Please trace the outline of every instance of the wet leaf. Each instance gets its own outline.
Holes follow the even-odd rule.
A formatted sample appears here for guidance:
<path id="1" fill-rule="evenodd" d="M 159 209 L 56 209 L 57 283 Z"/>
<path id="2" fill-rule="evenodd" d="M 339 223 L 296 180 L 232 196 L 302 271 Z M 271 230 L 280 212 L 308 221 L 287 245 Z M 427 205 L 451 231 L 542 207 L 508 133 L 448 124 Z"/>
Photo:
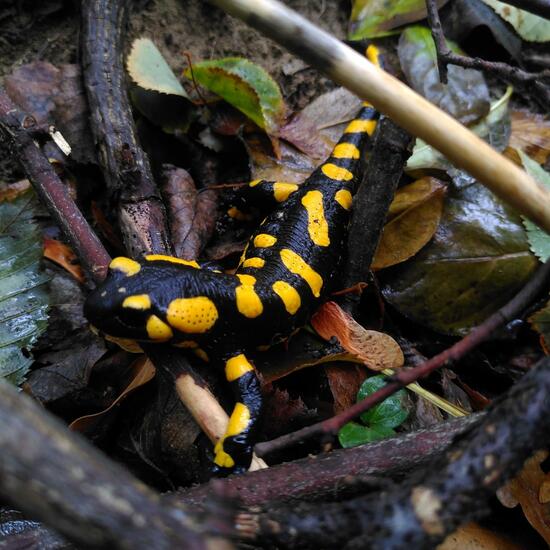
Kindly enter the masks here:
<path id="1" fill-rule="evenodd" d="M 547 499 L 547 491 L 550 475 L 544 472 L 541 466 L 548 456 L 548 451 L 539 451 L 527 461 L 519 474 L 505 485 L 497 494 L 504 505 L 510 506 L 519 503 L 527 520 L 532 525 L 550 546 L 550 503 Z"/>
<path id="2" fill-rule="evenodd" d="M 394 28 L 426 18 L 426 8 L 424 0 L 398 0 L 391 2 L 384 0 L 353 0 L 348 36 L 349 40 L 358 40 L 389 35 Z M 440 8 L 447 0 L 439 0 L 437 3 Z"/>
<path id="3" fill-rule="evenodd" d="M 470 127 L 470 130 L 486 141 L 494 148 L 500 151 L 504 149 L 508 143 L 508 105 L 513 89 L 509 86 L 504 95 L 491 104 L 489 114 L 481 120 Z M 405 170 L 410 174 L 418 173 L 419 171 L 436 169 L 445 170 L 450 172 L 456 170 L 446 158 L 438 151 L 420 139 L 417 139 L 414 146 L 412 155 L 408 159 Z"/>
<path id="4" fill-rule="evenodd" d="M 398 189 L 389 210 L 390 219 L 385 225 L 375 256 L 371 265 L 371 269 L 378 270 L 403 262 L 413 256 L 428 243 L 437 229 L 443 210 L 444 198 L 446 186 L 440 181 L 434 178 L 424 178 Z"/>
<path id="5" fill-rule="evenodd" d="M 511 133 L 509 143 L 510 147 L 524 152 L 532 159 L 540 164 L 544 164 L 550 154 L 550 119 L 546 116 L 526 111 L 511 111 Z"/>
<path id="6" fill-rule="evenodd" d="M 431 242 L 410 260 L 385 272 L 383 283 L 383 293 L 387 300 L 404 315 L 439 332 L 462 335 L 482 321 L 509 300 L 526 282 L 538 264 L 536 257 L 530 252 L 525 231 L 518 216 L 478 183 L 460 188 L 450 186 L 441 221 Z"/>
<path id="7" fill-rule="evenodd" d="M 75 254 L 71 248 L 65 244 L 55 239 L 44 238 L 44 249 L 43 253 L 44 257 L 58 264 L 71 274 L 76 280 L 82 283 L 86 280 L 82 269 Z"/>
<path id="8" fill-rule="evenodd" d="M 0 203 L 0 312 L 0 377 L 5 378 L 17 385 L 22 383 L 32 362 L 30 350 L 40 334 L 46 329 L 48 317 L 48 291 L 46 285 L 48 278 L 42 271 L 40 265 L 42 254 L 42 240 L 38 228 L 33 219 L 37 203 L 32 190 L 19 195 L 12 201 L 4 201 Z"/>
<path id="9" fill-rule="evenodd" d="M 543 230 L 531 221 L 524 217 L 522 217 L 532 252 L 544 263 L 550 258 L 550 236 Z M 538 163 L 534 161 L 522 151 L 518 151 L 523 166 L 528 173 L 539 183 L 550 189 L 550 173 L 546 172 Z"/>
<path id="10" fill-rule="evenodd" d="M 368 368 L 377 371 L 402 367 L 404 361 L 404 356 L 399 346 L 391 336 L 380 332 L 365 329 L 335 303 L 329 301 L 322 305 L 311 319 L 311 323 L 320 336 L 327 340 L 335 337 L 346 351 L 358 357 Z"/>
<path id="11" fill-rule="evenodd" d="M 192 178 L 186 170 L 165 164 L 163 168 L 163 176 L 164 182 L 162 191 L 170 213 L 170 228 L 176 256 L 186 259 L 197 259 L 201 251 L 212 235 L 215 227 L 217 208 L 217 196 L 215 191 L 206 189 L 198 193 Z"/>
<path id="12" fill-rule="evenodd" d="M 543 338 L 546 349 L 550 349 L 550 300 L 544 307 L 533 314 L 529 319 L 531 325 L 541 336 Z"/>
<path id="13" fill-rule="evenodd" d="M 146 38 L 139 38 L 134 41 L 129 55 L 127 59 L 127 69 L 131 78 L 137 85 L 131 92 L 132 100 L 138 110 L 154 124 L 160 126 L 169 133 L 177 129 L 186 131 L 193 118 L 195 109 L 183 87 L 162 55 L 153 42 Z"/>
<path id="14" fill-rule="evenodd" d="M 531 42 L 546 42 L 550 41 L 550 21 L 544 18 L 497 0 L 481 0 L 486 4 L 492 8 L 501 17 L 513 26 L 519 35 L 525 40 Z"/>
<path id="15" fill-rule="evenodd" d="M 109 407 L 97 413 L 83 416 L 73 421 L 69 426 L 70 430 L 86 433 L 93 428 L 101 418 L 113 411 L 128 395 L 154 378 L 156 370 L 152 363 L 144 355 L 135 360 L 132 366 L 127 385 L 117 398 L 113 401 Z"/>
<path id="16" fill-rule="evenodd" d="M 360 420 L 364 425 L 354 422 L 347 423 L 340 431 L 338 437 L 341 445 L 345 448 L 352 447 L 385 438 L 395 434 L 394 428 L 400 425 L 407 418 L 408 412 L 402 407 L 402 401 L 405 396 L 405 390 L 400 390 L 360 416 Z M 385 377 L 379 375 L 370 377 L 363 382 L 356 397 L 358 403 L 387 384 Z"/>
<path id="17" fill-rule="evenodd" d="M 261 128 L 265 129 L 268 134 L 276 134 L 279 128 L 284 122 L 286 115 L 286 107 L 280 90 L 277 84 L 263 68 L 246 59 L 234 57 L 201 62 L 193 65 L 193 76 L 198 83 L 219 96 L 245 114 Z M 183 74 L 187 77 L 191 78 L 190 70 L 186 69 Z"/>
<path id="18" fill-rule="evenodd" d="M 367 376 L 367 370 L 361 365 L 339 365 L 327 365 L 325 369 L 330 389 L 334 399 L 334 414 L 337 414 L 347 409 L 355 402 L 356 396 L 362 383 Z"/>
<path id="19" fill-rule="evenodd" d="M 402 408 L 402 401 L 405 396 L 405 390 L 400 390 L 368 411 L 361 414 L 360 418 L 363 423 L 372 427 L 394 428 L 400 425 L 406 419 L 408 415 L 407 411 Z M 379 375 L 370 377 L 364 381 L 357 395 L 357 402 L 364 400 L 366 397 L 374 393 L 386 385 L 386 380 L 384 376 Z"/>
<path id="20" fill-rule="evenodd" d="M 427 99 L 447 112 L 464 124 L 468 124 L 485 116 L 489 111 L 490 106 L 489 91 L 483 75 L 480 71 L 449 65 L 448 70 L 448 83 L 444 84 L 440 82 L 436 59 L 435 46 L 429 29 L 421 26 L 414 26 L 406 29 L 401 35 L 398 48 L 400 63 L 410 85 Z M 450 42 L 451 49 L 457 49 Z"/>

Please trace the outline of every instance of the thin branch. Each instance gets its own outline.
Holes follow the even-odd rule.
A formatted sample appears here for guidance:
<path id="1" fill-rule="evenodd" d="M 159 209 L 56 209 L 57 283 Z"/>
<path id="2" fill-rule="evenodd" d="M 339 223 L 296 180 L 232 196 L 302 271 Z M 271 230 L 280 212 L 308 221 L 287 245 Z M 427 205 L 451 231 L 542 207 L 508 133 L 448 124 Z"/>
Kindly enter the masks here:
<path id="1" fill-rule="evenodd" d="M 541 266 L 520 292 L 511 300 L 465 337 L 446 350 L 416 367 L 402 370 L 390 378 L 387 385 L 341 413 L 329 419 L 278 438 L 268 442 L 260 443 L 255 446 L 255 451 L 258 456 L 264 456 L 272 452 L 300 442 L 308 438 L 321 435 L 332 436 L 338 432 L 341 427 L 407 385 L 424 377 L 443 366 L 447 366 L 461 358 L 488 338 L 499 327 L 509 322 L 515 318 L 528 306 L 547 284 L 550 274 L 550 260 Z"/>
<path id="2" fill-rule="evenodd" d="M 110 258 L 107 252 L 72 199 L 67 188 L 61 181 L 50 163 L 34 140 L 32 133 L 36 126 L 35 119 L 14 105 L 4 90 L 0 89 L 0 136 L 6 143 L 20 164 L 41 200 L 48 208 L 52 216 L 64 233 L 71 246 L 75 251 L 88 274 L 96 283 L 104 278 Z"/>
<path id="3" fill-rule="evenodd" d="M 435 0 L 426 0 L 428 19 L 436 48 L 439 73 L 441 81 L 446 83 L 447 77 L 447 65 L 451 64 L 492 73 L 506 81 L 512 84 L 521 86 L 526 92 L 530 94 L 546 109 L 550 109 L 550 74 L 550 70 L 546 69 L 538 73 L 531 73 L 506 63 L 489 61 L 478 58 L 467 57 L 452 52 L 447 45 Z"/>
<path id="4" fill-rule="evenodd" d="M 539 185 L 524 171 L 505 158 L 451 117 L 396 79 L 376 67 L 359 54 L 282 4 L 274 0 L 209 0 L 214 4 L 242 20 L 274 40 L 362 98 L 370 101 L 374 107 L 391 118 L 404 129 L 419 137 L 440 151 L 455 165 L 470 173 L 500 197 L 550 233 L 550 192 Z"/>

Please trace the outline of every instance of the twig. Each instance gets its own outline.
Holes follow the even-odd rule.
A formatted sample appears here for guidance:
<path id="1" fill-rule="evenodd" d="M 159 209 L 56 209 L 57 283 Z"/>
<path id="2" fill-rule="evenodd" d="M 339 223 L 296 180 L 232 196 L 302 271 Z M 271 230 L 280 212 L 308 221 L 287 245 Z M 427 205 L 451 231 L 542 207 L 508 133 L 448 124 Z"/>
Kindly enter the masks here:
<path id="1" fill-rule="evenodd" d="M 0 88 L 0 137 L 5 141 L 25 172 L 43 203 L 48 206 L 50 213 L 65 235 L 90 277 L 96 282 L 103 279 L 110 259 L 107 252 L 79 210 L 70 196 L 67 188 L 61 181 L 48 160 L 33 139 L 32 132 L 36 126 L 34 118 L 23 112 L 15 106 L 5 92 Z"/>
<path id="2" fill-rule="evenodd" d="M 478 58 L 467 57 L 452 52 L 447 45 L 439 16 L 436 0 L 426 0 L 428 19 L 436 48 L 439 73 L 441 81 L 446 83 L 447 75 L 447 65 L 451 64 L 492 73 L 510 83 L 521 86 L 546 108 L 550 108 L 550 85 L 542 82 L 542 80 L 550 81 L 550 70 L 546 69 L 538 73 L 530 73 L 506 63 L 489 61 Z"/>
<path id="3" fill-rule="evenodd" d="M 480 414 L 439 424 L 428 429 L 412 432 L 405 435 L 350 449 L 340 450 L 275 466 L 268 469 L 231 477 L 222 481 L 233 493 L 238 494 L 241 504 L 247 507 L 279 503 L 289 504 L 298 500 L 307 501 L 340 498 L 345 494 L 349 497 L 354 490 L 351 480 L 365 476 L 380 475 L 393 478 L 401 478 L 411 471 L 422 467 L 447 448 L 455 437 L 469 429 L 481 419 Z M 213 488 L 211 482 L 167 496 L 169 502 L 174 499 L 187 505 L 204 506 L 211 496 Z M 356 487 L 357 493 L 363 488 L 359 482 Z"/>
<path id="4" fill-rule="evenodd" d="M 363 180 L 354 198 L 354 207 L 349 231 L 347 260 L 344 272 L 343 288 L 350 288 L 358 283 L 368 281 L 369 269 L 381 235 L 389 207 L 402 174 L 404 165 L 410 153 L 408 149 L 412 137 L 389 119 L 383 117 L 379 123 Z M 360 301 L 360 294 L 348 293 L 343 305 L 353 316 L 353 307 Z"/>
<path id="5" fill-rule="evenodd" d="M 374 549 L 433 548 L 461 524 L 481 516 L 487 511 L 486 504 L 496 490 L 522 467 L 524 461 L 534 452 L 546 446 L 550 435 L 548 416 L 550 412 L 550 358 L 544 358 L 509 391 L 505 398 L 495 401 L 478 427 L 463 434 L 449 450 L 423 471 L 400 486 L 341 503 L 305 504 L 284 508 L 267 509 L 262 513 L 242 513 L 237 521 L 241 531 L 255 542 L 272 547 L 345 548 L 349 549 L 370 548 Z"/>
<path id="6" fill-rule="evenodd" d="M 324 421 L 283 436 L 268 442 L 260 443 L 255 446 L 255 451 L 258 456 L 263 456 L 317 435 L 334 435 L 344 425 L 382 401 L 403 387 L 426 376 L 435 370 L 458 360 L 488 338 L 498 327 L 503 325 L 515 318 L 540 292 L 547 283 L 550 273 L 550 260 L 541 266 L 519 293 L 515 297 L 473 330 L 465 337 L 446 350 L 416 367 L 402 370 L 390 378 L 388 384 L 382 388 L 338 415 Z"/>
<path id="7" fill-rule="evenodd" d="M 335 81 L 373 104 L 376 109 L 385 114 L 406 130 L 419 137 L 440 151 L 454 164 L 470 173 L 500 197 L 550 233 L 550 192 L 539 185 L 525 172 L 497 152 L 454 119 L 394 78 L 367 61 L 364 57 L 279 2 L 272 0 L 209 0 L 213 3 L 257 29 L 326 74 Z"/>
<path id="8" fill-rule="evenodd" d="M 184 508 L 171 508 L 161 505 L 159 497 L 125 470 L 107 458 L 79 435 L 68 431 L 65 426 L 28 397 L 5 382 L 0 382 L 0 448 L 0 493 L 23 511 L 32 517 L 42 520 L 79 546 L 104 548 L 137 549 L 205 548 L 209 541 L 201 533 L 195 518 Z"/>

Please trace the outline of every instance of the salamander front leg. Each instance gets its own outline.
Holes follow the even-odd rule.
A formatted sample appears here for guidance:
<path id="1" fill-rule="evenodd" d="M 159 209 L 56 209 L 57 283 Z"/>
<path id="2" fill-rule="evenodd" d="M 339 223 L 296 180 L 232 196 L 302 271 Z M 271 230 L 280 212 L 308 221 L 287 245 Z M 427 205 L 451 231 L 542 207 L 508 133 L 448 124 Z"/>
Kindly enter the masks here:
<path id="1" fill-rule="evenodd" d="M 231 385 L 236 399 L 236 403 L 230 418 L 225 434 L 217 443 L 215 447 L 214 469 L 215 473 L 227 474 L 235 472 L 241 473 L 247 470 L 252 458 L 253 439 L 255 434 L 262 407 L 262 400 L 259 380 L 254 368 L 243 354 L 237 354 L 227 360 L 225 366 L 226 379 Z"/>

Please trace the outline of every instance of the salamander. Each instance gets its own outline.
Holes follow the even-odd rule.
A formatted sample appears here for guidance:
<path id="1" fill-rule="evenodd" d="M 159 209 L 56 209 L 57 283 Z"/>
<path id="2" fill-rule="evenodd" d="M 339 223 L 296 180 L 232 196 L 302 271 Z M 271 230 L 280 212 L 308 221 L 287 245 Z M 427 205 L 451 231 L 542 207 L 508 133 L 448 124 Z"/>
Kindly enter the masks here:
<path id="1" fill-rule="evenodd" d="M 263 221 L 248 242 L 235 274 L 225 274 L 200 263 L 163 255 L 147 255 L 139 261 L 124 257 L 115 258 L 110 264 L 107 278 L 86 300 L 84 312 L 91 324 L 112 340 L 162 343 L 193 350 L 204 358 L 221 363 L 236 400 L 226 432 L 214 447 L 214 464 L 221 472 L 242 471 L 250 465 L 252 446 L 262 407 L 260 384 L 254 367 L 247 357 L 247 350 L 270 345 L 287 337 L 296 329 L 304 325 L 315 309 L 331 290 L 345 246 L 353 195 L 360 175 L 366 143 L 375 130 L 378 114 L 370 104 L 365 102 L 356 118 L 350 122 L 327 160 L 318 167 L 302 185 L 256 180 L 249 183 L 250 189 L 269 195 L 278 206 Z M 371 45 L 366 54 L 372 62 L 378 63 L 378 51 Z"/>

